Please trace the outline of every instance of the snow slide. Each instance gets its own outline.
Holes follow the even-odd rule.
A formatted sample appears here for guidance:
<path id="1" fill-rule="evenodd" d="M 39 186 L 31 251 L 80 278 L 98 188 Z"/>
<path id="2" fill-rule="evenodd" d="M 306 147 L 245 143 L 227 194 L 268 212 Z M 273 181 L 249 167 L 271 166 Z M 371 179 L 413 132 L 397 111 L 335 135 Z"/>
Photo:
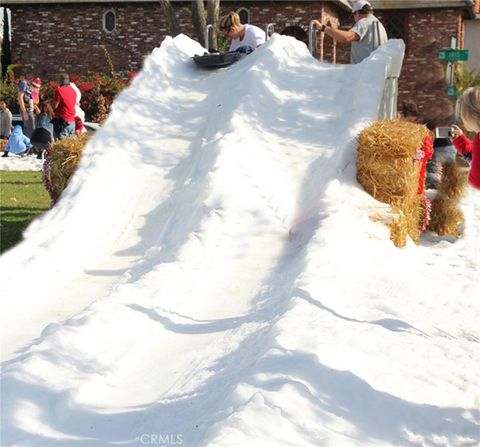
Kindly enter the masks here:
<path id="1" fill-rule="evenodd" d="M 2 398 L 2 446 L 96 446 L 119 445 L 252 446 L 469 446 L 479 444 L 480 373 L 478 328 L 480 207 L 478 195 L 469 191 L 462 204 L 466 219 L 464 236 L 457 241 L 426 235 L 421 246 L 398 250 L 389 242 L 389 230 L 377 217 L 388 215 L 388 208 L 369 197 L 355 181 L 355 135 L 377 117 L 387 68 L 403 49 L 401 41 L 390 41 L 363 63 L 353 66 L 334 66 L 313 60 L 305 46 L 292 38 L 276 36 L 242 61 L 219 71 L 198 70 L 189 57 L 204 50 L 185 36 L 166 40 L 147 60 L 141 73 L 116 101 L 107 123 L 89 142 L 79 169 L 57 205 L 29 227 L 23 242 L 0 258 L 1 284 Z"/>

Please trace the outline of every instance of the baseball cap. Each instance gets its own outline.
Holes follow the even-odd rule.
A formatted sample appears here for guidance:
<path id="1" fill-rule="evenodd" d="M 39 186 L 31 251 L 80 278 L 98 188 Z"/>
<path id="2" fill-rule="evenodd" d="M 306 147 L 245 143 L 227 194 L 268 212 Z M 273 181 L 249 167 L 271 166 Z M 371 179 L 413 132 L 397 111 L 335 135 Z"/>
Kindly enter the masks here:
<path id="1" fill-rule="evenodd" d="M 32 80 L 32 85 L 35 87 L 40 87 L 42 83 L 40 78 L 36 78 Z"/>
<path id="2" fill-rule="evenodd" d="M 372 6 L 371 5 L 368 1 L 364 0 L 359 0 L 355 2 L 352 7 L 352 14 L 359 11 L 364 10 L 373 10 Z"/>

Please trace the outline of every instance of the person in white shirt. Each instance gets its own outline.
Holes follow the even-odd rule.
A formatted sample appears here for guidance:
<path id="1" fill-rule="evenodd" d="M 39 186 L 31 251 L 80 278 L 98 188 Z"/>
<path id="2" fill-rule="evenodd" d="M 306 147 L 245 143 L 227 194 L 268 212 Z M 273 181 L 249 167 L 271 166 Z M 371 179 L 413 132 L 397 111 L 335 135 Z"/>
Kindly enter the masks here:
<path id="1" fill-rule="evenodd" d="M 229 14 L 223 17 L 220 21 L 220 27 L 225 36 L 232 39 L 229 51 L 238 51 L 244 47 L 248 47 L 254 50 L 262 44 L 265 43 L 266 38 L 265 33 L 262 29 L 253 25 L 241 23 L 239 15 L 235 12 L 230 12 Z"/>
<path id="2" fill-rule="evenodd" d="M 370 3 L 365 0 L 357 0 L 352 7 L 352 13 L 356 24 L 348 31 L 343 30 L 322 24 L 317 20 L 312 21 L 315 27 L 340 43 L 351 43 L 351 63 L 356 64 L 368 57 L 371 53 L 388 40 L 386 30 L 379 20 L 373 14 L 373 9 Z"/>

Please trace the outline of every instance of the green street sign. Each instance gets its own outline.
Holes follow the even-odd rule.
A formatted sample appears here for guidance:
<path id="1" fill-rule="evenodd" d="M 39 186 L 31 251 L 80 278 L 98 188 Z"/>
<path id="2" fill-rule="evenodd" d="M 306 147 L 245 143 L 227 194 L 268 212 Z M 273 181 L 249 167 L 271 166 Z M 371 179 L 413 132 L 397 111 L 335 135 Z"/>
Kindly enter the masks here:
<path id="1" fill-rule="evenodd" d="M 451 86 L 447 87 L 447 96 L 451 98 L 457 98 L 458 96 L 458 92 L 455 86 Z"/>
<path id="2" fill-rule="evenodd" d="M 438 60 L 441 61 L 449 62 L 458 61 L 467 61 L 468 59 L 468 50 L 466 49 L 442 49 L 438 51 Z"/>

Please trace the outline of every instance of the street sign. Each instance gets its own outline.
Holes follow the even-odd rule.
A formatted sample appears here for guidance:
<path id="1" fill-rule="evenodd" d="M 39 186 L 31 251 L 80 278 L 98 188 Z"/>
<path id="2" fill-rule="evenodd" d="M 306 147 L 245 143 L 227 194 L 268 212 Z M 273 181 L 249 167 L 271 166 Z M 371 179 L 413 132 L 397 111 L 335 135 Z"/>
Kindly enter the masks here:
<path id="1" fill-rule="evenodd" d="M 449 62 L 458 61 L 467 61 L 468 59 L 468 50 L 466 49 L 442 49 L 438 51 L 438 60 L 441 61 Z"/>
<path id="2" fill-rule="evenodd" d="M 451 98 L 457 98 L 458 96 L 458 92 L 455 86 L 451 86 L 447 87 L 447 96 Z"/>

